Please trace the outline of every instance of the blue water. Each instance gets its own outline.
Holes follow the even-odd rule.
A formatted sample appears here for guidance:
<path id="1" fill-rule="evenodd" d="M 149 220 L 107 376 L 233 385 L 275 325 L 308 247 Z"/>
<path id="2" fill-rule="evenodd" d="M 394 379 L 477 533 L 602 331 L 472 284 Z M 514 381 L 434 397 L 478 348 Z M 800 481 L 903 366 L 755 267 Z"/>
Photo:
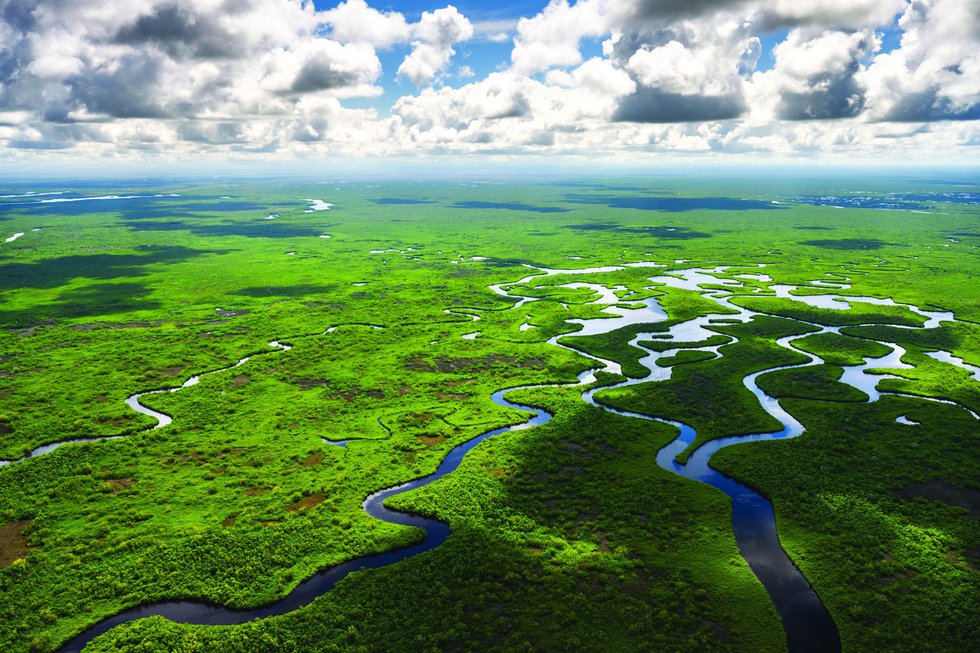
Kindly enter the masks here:
<path id="1" fill-rule="evenodd" d="M 944 193 L 892 193 L 881 195 L 834 195 L 797 197 L 795 201 L 809 205 L 867 209 L 894 210 L 927 210 L 931 208 L 930 204 L 941 204 L 945 203 L 969 205 L 980 205 L 980 194 L 967 192 L 946 192 Z"/>
<path id="2" fill-rule="evenodd" d="M 295 611 L 333 589 L 336 583 L 357 571 L 387 566 L 432 549 L 443 543 L 450 534 L 449 526 L 441 521 L 388 508 L 384 504 L 386 499 L 427 485 L 457 469 L 465 455 L 487 438 L 544 424 L 551 420 L 552 414 L 539 409 L 510 402 L 503 395 L 512 390 L 519 390 L 524 386 L 498 391 L 492 395 L 492 401 L 506 408 L 533 413 L 532 419 L 520 424 L 490 430 L 453 448 L 433 473 L 400 485 L 375 492 L 365 499 L 363 506 L 366 513 L 383 521 L 422 529 L 426 535 L 422 541 L 403 548 L 353 559 L 321 572 L 300 584 L 289 595 L 274 603 L 249 610 L 236 610 L 208 603 L 189 601 L 168 601 L 131 608 L 104 620 L 86 630 L 58 649 L 61 653 L 79 652 L 94 638 L 121 624 L 151 616 L 161 616 L 178 623 L 215 625 L 232 625 Z"/>
<path id="3" fill-rule="evenodd" d="M 162 217 L 191 217 L 199 213 L 228 213 L 250 211 L 263 212 L 269 208 L 265 205 L 252 202 L 234 201 L 193 201 L 197 199 L 208 200 L 215 198 L 175 197 L 165 196 L 163 197 L 139 197 L 112 199 L 88 199 L 84 201 L 68 202 L 39 202 L 38 200 L 52 198 L 40 197 L 36 199 L 0 200 L 0 214 L 7 212 L 34 215 L 50 215 L 81 216 L 99 213 L 120 213 L 131 219 Z M 85 196 L 77 193 L 66 193 L 57 197 L 66 199 Z"/>
<path id="4" fill-rule="evenodd" d="M 520 203 L 505 203 L 478 201 L 461 201 L 452 205 L 451 208 L 468 209 L 503 210 L 521 211 L 541 213 L 562 213 L 567 212 L 571 209 L 556 207 L 548 207 L 536 206 Z"/>
<path id="5" fill-rule="evenodd" d="M 611 195 L 583 195 L 573 194 L 566 196 L 566 201 L 573 203 L 603 205 L 611 208 L 669 212 L 683 212 L 699 210 L 735 211 L 748 210 L 781 210 L 787 208 L 783 205 L 778 205 L 766 200 L 757 200 L 726 197 L 635 197 L 623 197 Z"/>

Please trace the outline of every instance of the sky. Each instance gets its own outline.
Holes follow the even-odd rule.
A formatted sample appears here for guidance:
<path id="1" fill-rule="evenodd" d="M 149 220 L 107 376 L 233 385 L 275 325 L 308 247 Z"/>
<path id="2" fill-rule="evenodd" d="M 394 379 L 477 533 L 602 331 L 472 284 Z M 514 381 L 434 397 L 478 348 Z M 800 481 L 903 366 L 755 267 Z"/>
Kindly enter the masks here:
<path id="1" fill-rule="evenodd" d="M 698 161 L 716 163 L 758 161 L 980 164 L 980 3 L 975 0 L 580 0 L 416 2 L 385 0 L 0 0 L 0 168 L 170 163 L 393 161 L 605 162 L 620 165 Z"/>

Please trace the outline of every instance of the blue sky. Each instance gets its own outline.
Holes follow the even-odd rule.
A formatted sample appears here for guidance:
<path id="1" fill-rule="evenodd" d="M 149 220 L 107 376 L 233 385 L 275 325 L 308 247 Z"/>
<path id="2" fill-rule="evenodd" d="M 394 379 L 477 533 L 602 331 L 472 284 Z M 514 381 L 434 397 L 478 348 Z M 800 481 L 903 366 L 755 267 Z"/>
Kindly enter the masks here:
<path id="1" fill-rule="evenodd" d="M 475 25 L 500 26 L 500 32 L 505 31 L 512 35 L 518 20 L 523 17 L 534 16 L 546 6 L 548 2 L 534 1 L 503 3 L 464 1 L 451 3 Z M 377 98 L 364 98 L 357 102 L 351 102 L 350 106 L 371 107 L 386 115 L 397 98 L 414 90 L 411 82 L 398 78 L 395 72 L 412 47 L 405 42 L 378 52 L 384 73 L 384 78 L 381 84 L 385 91 L 384 95 Z M 459 46 L 456 59 L 458 65 L 469 67 L 480 79 L 508 63 L 513 44 L 510 39 L 500 42 L 478 37 Z M 425 10 L 430 12 L 446 7 L 446 2 L 402 2 L 372 3 L 372 7 L 385 12 L 395 11 L 402 14 L 411 22 L 417 22 Z M 317 10 L 327 10 L 337 7 L 339 2 L 314 1 Z M 597 41 L 593 45 L 597 51 L 600 47 Z"/>
<path id="2" fill-rule="evenodd" d="M 72 160 L 321 160 L 454 157 L 475 160 L 556 156 L 589 161 L 742 160 L 930 160 L 975 162 L 980 136 L 980 3 L 970 0 L 567 0 L 499 3 L 470 0 L 460 2 L 241 0 L 232 12 L 224 0 L 128 0 L 107 11 L 103 0 L 50 3 L 43 0 L 0 0 L 0 158 L 13 166 Z"/>
<path id="3" fill-rule="evenodd" d="M 475 25 L 498 26 L 511 37 L 503 41 L 494 41 L 479 37 L 459 46 L 456 58 L 458 66 L 468 66 L 478 79 L 505 67 L 509 61 L 517 22 L 523 17 L 534 17 L 548 5 L 547 1 L 536 1 L 507 3 L 470 1 L 451 3 Z M 384 73 L 381 83 L 385 93 L 377 98 L 364 98 L 357 102 L 351 102 L 349 106 L 370 107 L 385 115 L 397 98 L 412 90 L 412 83 L 399 77 L 394 73 L 411 48 L 406 42 L 378 52 Z M 762 48 L 757 68 L 761 72 L 771 70 L 775 63 L 773 48 L 785 40 L 790 30 L 786 27 L 758 30 Z M 447 5 L 439 2 L 403 2 L 376 3 L 372 6 L 380 11 L 401 13 L 410 21 L 417 21 L 425 11 L 435 11 Z M 879 53 L 886 53 L 898 48 L 902 31 L 896 26 L 901 13 L 896 13 L 890 24 L 880 26 L 878 31 L 883 38 Z M 581 48 L 584 58 L 601 56 L 603 36 L 582 39 Z M 339 6 L 339 2 L 314 1 L 318 10 L 328 10 Z"/>
<path id="4" fill-rule="evenodd" d="M 532 16 L 538 13 L 546 6 L 548 2 L 534 1 L 512 2 L 473 1 L 465 0 L 448 3 L 444 2 L 416 2 L 408 1 L 371 3 L 373 7 L 381 11 L 395 11 L 401 13 L 410 21 L 417 21 L 423 11 L 433 11 L 444 7 L 448 4 L 452 4 L 473 22 L 488 22 L 504 20 L 516 20 L 521 17 Z M 337 6 L 340 2 L 326 2 L 315 0 L 314 5 L 320 10 L 326 10 Z"/>

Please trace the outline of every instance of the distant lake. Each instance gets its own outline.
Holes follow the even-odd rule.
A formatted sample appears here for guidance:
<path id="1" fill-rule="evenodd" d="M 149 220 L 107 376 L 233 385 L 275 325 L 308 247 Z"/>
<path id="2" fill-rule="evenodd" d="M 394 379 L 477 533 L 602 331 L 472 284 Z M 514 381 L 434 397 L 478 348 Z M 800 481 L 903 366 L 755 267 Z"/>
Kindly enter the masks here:
<path id="1" fill-rule="evenodd" d="M 700 210 L 719 210 L 728 211 L 751 210 L 778 210 L 786 207 L 774 204 L 767 200 L 757 200 L 726 197 L 648 197 L 621 197 L 609 195 L 568 195 L 565 200 L 572 203 L 606 205 L 611 208 L 630 209 L 670 212 L 682 212 Z"/>

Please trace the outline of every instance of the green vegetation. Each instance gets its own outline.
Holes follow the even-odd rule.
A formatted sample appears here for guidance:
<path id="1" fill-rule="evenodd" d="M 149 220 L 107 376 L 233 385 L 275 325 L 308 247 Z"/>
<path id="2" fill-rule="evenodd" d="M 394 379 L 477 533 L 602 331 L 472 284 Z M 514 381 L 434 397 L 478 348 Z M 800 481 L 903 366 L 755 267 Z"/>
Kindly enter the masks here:
<path id="1" fill-rule="evenodd" d="M 773 498 L 781 542 L 820 595 L 838 624 L 845 650 L 954 650 L 976 634 L 980 580 L 976 567 L 980 533 L 977 527 L 978 503 L 976 421 L 964 411 L 919 400 L 883 396 L 871 411 L 846 404 L 787 399 L 784 406 L 804 421 L 808 435 L 788 442 L 751 444 L 722 450 L 711 459 L 718 468 L 752 484 Z M 914 629 L 885 628 L 882 624 L 915 623 Z M 920 424 L 912 426 L 895 423 L 901 414 Z"/>
<path id="2" fill-rule="evenodd" d="M 792 397 L 816 399 L 828 401 L 865 402 L 869 398 L 867 394 L 849 385 L 838 383 L 844 371 L 839 367 L 828 365 L 819 365 L 810 367 L 779 370 L 762 375 L 758 379 L 758 387 L 771 397 L 782 398 Z"/>
<path id="3" fill-rule="evenodd" d="M 853 302 L 849 311 L 815 308 L 790 299 L 758 297 L 736 297 L 732 303 L 759 312 L 819 324 L 833 326 L 841 326 L 872 323 L 883 323 L 913 326 L 920 326 L 925 322 L 924 318 L 913 313 L 905 306 L 879 306 L 858 302 Z"/>
<path id="4" fill-rule="evenodd" d="M 656 361 L 656 364 L 663 367 L 669 367 L 683 364 L 700 362 L 713 359 L 715 356 L 712 352 L 702 351 L 683 350 L 672 356 L 661 358 Z"/>
<path id="5" fill-rule="evenodd" d="M 698 434 L 695 444 L 678 459 L 682 462 L 700 443 L 725 436 L 779 430 L 779 422 L 763 410 L 754 394 L 743 385 L 742 379 L 748 374 L 779 366 L 807 362 L 803 355 L 775 345 L 773 341 L 781 337 L 809 332 L 815 328 L 797 322 L 760 315 L 744 325 L 717 325 L 710 328 L 723 334 L 736 337 L 737 341 L 719 348 L 720 357 L 695 365 L 676 366 L 669 383 L 654 383 L 600 392 L 597 396 L 598 400 L 615 408 L 681 421 L 695 428 Z"/>
<path id="6" fill-rule="evenodd" d="M 980 412 L 980 386 L 967 371 L 924 355 L 940 349 L 980 365 L 980 298 L 969 283 L 976 275 L 975 205 L 949 204 L 933 215 L 783 204 L 777 209 L 664 212 L 606 206 L 602 197 L 665 194 L 789 199 L 819 193 L 828 180 L 779 187 L 738 179 L 657 178 L 571 189 L 558 183 L 467 184 L 174 181 L 152 183 L 152 192 L 180 197 L 0 207 L 0 228 L 26 235 L 0 248 L 0 460 L 14 460 L 43 445 L 76 438 L 123 436 L 114 440 L 72 445 L 0 468 L 0 642 L 10 651 L 50 651 L 102 618 L 129 607 L 166 599 L 202 600 L 243 608 L 268 604 L 337 562 L 418 542 L 422 531 L 372 519 L 361 508 L 368 493 L 431 473 L 454 447 L 494 427 L 524 422 L 529 415 L 492 403 L 491 393 L 510 386 L 571 383 L 595 362 L 548 340 L 619 363 L 626 377 L 648 376 L 633 338 L 652 351 L 683 350 L 658 364 L 672 367 L 670 380 L 597 392 L 597 400 L 614 407 L 682 421 L 698 429 L 698 441 L 779 428 L 742 381 L 746 375 L 808 360 L 775 340 L 818 330 L 802 321 L 843 326 L 840 334 L 805 335 L 793 345 L 825 359 L 825 364 L 760 374 L 758 384 L 809 429 L 801 439 L 725 448 L 711 462 L 773 499 L 783 545 L 825 601 L 850 651 L 955 650 L 978 629 L 977 422 L 957 406 L 888 395 L 873 403 L 840 380 L 841 368 L 889 351 L 879 341 L 902 345 L 909 369 L 889 370 L 879 389 L 951 399 Z M 232 627 L 187 626 L 156 618 L 124 624 L 91 643 L 89 651 L 581 650 L 782 651 L 786 642 L 771 601 L 735 547 L 727 496 L 658 468 L 655 455 L 677 432 L 662 424 L 612 415 L 580 400 L 584 387 L 553 386 L 515 392 L 508 398 L 547 409 L 555 418 L 544 426 L 502 434 L 475 447 L 455 473 L 389 503 L 448 522 L 453 533 L 442 546 L 388 567 L 353 574 L 311 605 L 286 615 Z M 856 303 L 850 311 L 823 310 L 766 295 L 769 283 L 737 276 L 758 273 L 761 262 L 774 283 L 804 285 L 829 273 L 850 277 L 848 293 L 953 311 L 960 321 L 927 330 L 865 324 L 922 325 L 908 309 Z M 732 265 L 718 277 L 741 282 L 732 303 L 762 313 L 745 323 L 711 323 L 715 335 L 698 343 L 658 340 L 672 326 L 703 315 L 735 313 L 697 291 L 668 288 L 649 279 L 675 270 Z M 655 296 L 669 319 L 578 338 L 576 321 L 611 317 L 593 290 L 563 286 L 600 283 L 627 309 Z M 180 390 L 143 396 L 142 404 L 174 417 L 163 429 L 124 403 L 134 393 L 177 388 L 194 375 L 226 368 L 248 355 L 251 359 Z M 556 269 L 611 266 L 606 272 L 537 276 L 531 266 Z M 473 208 L 475 202 L 561 208 L 557 212 Z M 489 290 L 498 283 L 534 300 L 520 305 Z M 863 179 L 863 192 L 892 192 L 895 180 Z M 49 189 L 105 196 L 105 187 L 94 184 Z M 148 194 L 146 186 L 120 181 L 113 194 Z M 330 211 L 305 212 L 314 196 L 336 204 Z M 937 192 L 930 183 L 904 180 L 905 191 Z M 880 247 L 853 249 L 872 232 Z M 596 387 L 624 380 L 600 371 Z M 426 200 L 423 204 L 378 203 L 391 198 Z M 691 348 L 719 345 L 719 357 Z M 642 260 L 669 267 L 623 267 Z M 797 294 L 839 292 L 803 287 Z"/>
<path id="7" fill-rule="evenodd" d="M 637 325 L 622 328 L 607 334 L 564 339 L 562 343 L 592 355 L 619 363 L 625 375 L 634 378 L 644 378 L 649 371 L 638 362 L 646 353 L 629 345 L 630 341 L 641 333 L 655 334 L 659 332 L 664 332 L 672 325 L 689 320 L 704 314 L 728 314 L 734 312 L 692 291 L 667 288 L 663 288 L 663 296 L 658 297 L 659 302 L 668 316 L 668 320 L 652 324 Z"/>
<path id="8" fill-rule="evenodd" d="M 841 366 L 848 365 L 859 365 L 863 363 L 865 358 L 879 358 L 890 353 L 890 348 L 872 340 L 861 340 L 834 333 L 829 332 L 811 335 L 794 341 L 793 346 L 798 349 L 815 355 L 821 358 L 828 364 Z"/>
<path id="9" fill-rule="evenodd" d="M 662 352 L 671 349 L 679 349 L 699 347 L 710 347 L 728 343 L 732 341 L 732 338 L 717 334 L 702 341 L 696 342 L 677 342 L 669 340 L 654 340 L 638 341 L 637 344 L 649 350 L 657 352 Z"/>

